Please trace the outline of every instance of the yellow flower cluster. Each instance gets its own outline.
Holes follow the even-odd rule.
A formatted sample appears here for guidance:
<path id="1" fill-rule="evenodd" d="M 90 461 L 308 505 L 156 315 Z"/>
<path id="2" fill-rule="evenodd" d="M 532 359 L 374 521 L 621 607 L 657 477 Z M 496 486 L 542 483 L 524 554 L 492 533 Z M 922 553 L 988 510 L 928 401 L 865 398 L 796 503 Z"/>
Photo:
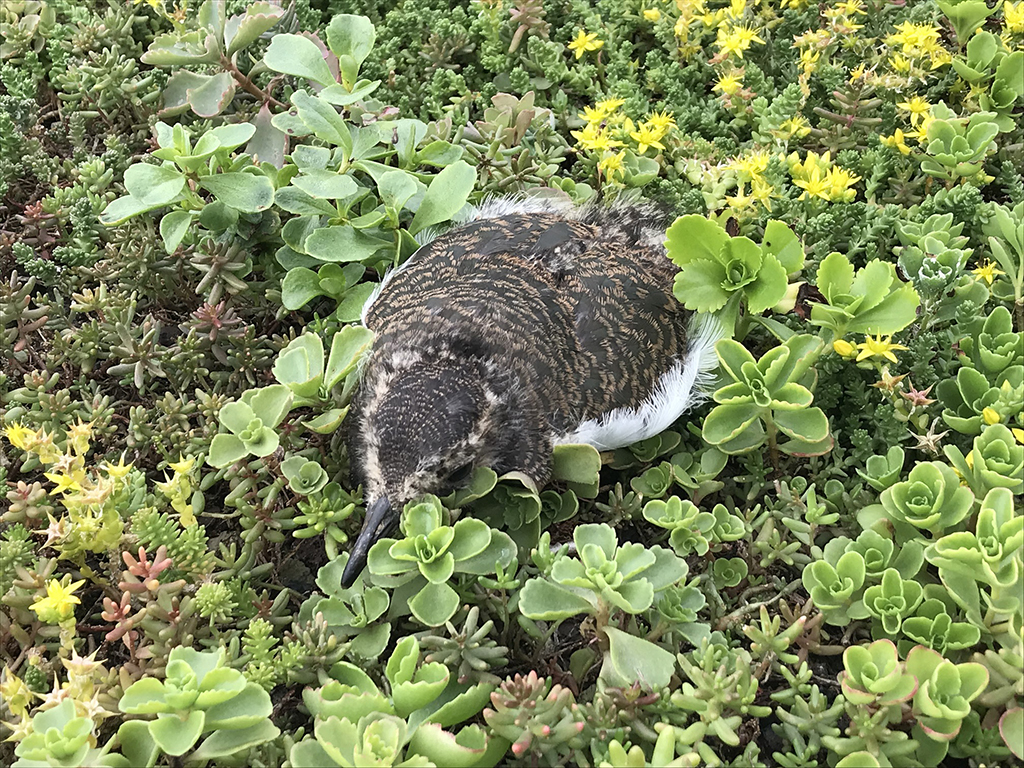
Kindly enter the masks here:
<path id="1" fill-rule="evenodd" d="M 905 21 L 895 27 L 896 31 L 885 38 L 885 43 L 892 48 L 899 48 L 898 54 L 890 52 L 889 64 L 899 74 L 914 74 L 915 67 L 924 67 L 930 71 L 952 62 L 952 55 L 939 43 L 940 33 L 939 28 L 930 24 L 920 24 Z"/>
<path id="2" fill-rule="evenodd" d="M 838 166 L 834 166 L 831 162 L 830 151 L 819 156 L 816 152 L 808 152 L 804 160 L 800 161 L 798 153 L 794 152 L 786 158 L 794 184 L 804 190 L 799 199 L 818 198 L 835 202 L 852 202 L 856 196 L 856 190 L 851 187 L 861 178 Z"/>
<path id="3" fill-rule="evenodd" d="M 773 187 L 763 175 L 767 170 L 771 156 L 767 150 L 756 150 L 743 156 L 735 158 L 725 167 L 729 170 L 733 170 L 737 173 L 738 195 L 726 199 L 733 208 L 742 208 L 751 202 L 757 202 L 767 210 L 771 208 L 770 198 L 776 195 Z M 746 183 L 751 183 L 750 196 L 746 192 Z"/>
<path id="4" fill-rule="evenodd" d="M 168 464 L 173 473 L 171 478 L 165 477 L 165 482 L 155 482 L 156 488 L 168 498 L 173 509 L 180 514 L 180 522 L 183 527 L 189 527 L 197 524 L 191 500 L 194 489 L 190 473 L 194 465 L 194 458 L 183 459 L 179 455 L 179 461 Z"/>
<path id="5" fill-rule="evenodd" d="M 635 150 L 637 154 L 644 155 L 650 147 L 662 152 L 666 148 L 662 140 L 675 125 L 673 117 L 666 112 L 655 112 L 639 123 L 635 123 L 621 112 L 620 108 L 625 102 L 621 99 L 607 99 L 587 108 L 578 116 L 586 122 L 582 130 L 571 132 L 581 150 L 604 154 L 598 166 L 611 177 L 616 171 L 621 174 L 626 150 L 616 153 L 611 151 L 626 146 L 625 138 L 631 139 L 636 145 Z"/>
<path id="6" fill-rule="evenodd" d="M 922 144 L 926 141 L 928 125 L 935 119 L 931 114 L 932 105 L 923 97 L 915 95 L 906 101 L 897 103 L 897 108 L 909 114 L 911 129 L 905 132 L 901 129 L 896 129 L 892 135 L 880 137 L 881 144 L 895 148 L 904 155 L 909 155 L 911 151 L 910 147 L 906 144 L 906 139 L 913 139 Z"/>
<path id="7" fill-rule="evenodd" d="M 73 594 L 86 582 L 82 579 L 71 584 L 70 577 L 66 575 L 61 581 L 52 578 L 47 584 L 47 597 L 38 599 L 29 607 L 38 615 L 40 621 L 49 624 L 65 624 L 74 622 L 74 606 L 80 604 L 80 599 Z"/>
<path id="8" fill-rule="evenodd" d="M 1024 34 L 1024 0 L 1017 2 L 1005 2 L 1003 5 L 1004 25 L 1003 34 L 1003 40 L 1007 47 L 1011 47 L 1014 37 L 1021 38 Z"/>
<path id="9" fill-rule="evenodd" d="M 764 40 L 758 36 L 755 30 L 745 25 L 736 25 L 724 24 L 717 29 L 717 38 L 715 43 L 719 50 L 717 57 L 723 59 L 733 55 L 742 60 L 744 51 L 748 50 L 753 43 L 764 44 Z"/>
<path id="10" fill-rule="evenodd" d="M 49 493 L 62 495 L 61 501 L 68 515 L 56 519 L 51 515 L 44 546 L 69 545 L 76 551 L 104 551 L 119 539 L 123 530 L 123 522 L 114 500 L 127 482 L 126 477 L 132 466 L 123 464 L 123 456 L 118 465 L 104 464 L 102 473 L 86 470 L 85 459 L 92 435 L 92 423 L 79 422 L 67 428 L 62 448 L 45 429 L 33 430 L 19 423 L 8 425 L 4 431 L 10 444 L 23 451 L 34 454 L 47 469 L 43 474 L 54 486 Z"/>

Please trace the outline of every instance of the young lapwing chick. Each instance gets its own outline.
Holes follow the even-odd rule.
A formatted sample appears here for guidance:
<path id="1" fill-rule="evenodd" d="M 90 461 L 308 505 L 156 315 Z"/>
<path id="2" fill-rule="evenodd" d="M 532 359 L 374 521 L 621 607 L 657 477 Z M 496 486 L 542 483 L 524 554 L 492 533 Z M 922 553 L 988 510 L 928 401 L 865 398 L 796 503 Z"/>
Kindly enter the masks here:
<path id="1" fill-rule="evenodd" d="M 388 276 L 363 310 L 363 323 L 376 333 L 349 416 L 349 453 L 354 475 L 363 485 L 368 506 L 365 522 L 343 574 L 342 585 L 351 586 L 365 565 L 369 547 L 396 528 L 404 504 L 426 493 L 449 494 L 478 467 L 489 466 L 499 473 L 520 470 L 542 487 L 549 478 L 553 445 L 561 443 L 589 443 L 601 451 L 624 446 L 667 429 L 696 400 L 699 381 L 715 364 L 713 346 L 720 334 L 715 323 L 697 322 L 672 295 L 675 272 L 662 243 L 667 222 L 664 215 L 646 207 L 574 208 L 538 202 L 498 200 L 477 209 L 471 218 L 421 247 L 407 262 Z"/>

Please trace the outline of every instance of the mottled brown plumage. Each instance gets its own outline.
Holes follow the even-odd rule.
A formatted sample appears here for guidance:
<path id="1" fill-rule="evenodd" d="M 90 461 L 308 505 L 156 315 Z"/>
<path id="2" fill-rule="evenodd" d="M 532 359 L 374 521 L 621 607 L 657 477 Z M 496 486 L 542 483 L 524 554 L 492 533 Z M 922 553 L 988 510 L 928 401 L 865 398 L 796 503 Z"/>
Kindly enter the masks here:
<path id="1" fill-rule="evenodd" d="M 370 503 L 366 525 L 345 575 L 354 580 L 370 543 L 381 534 L 383 521 L 392 526 L 403 503 L 423 493 L 445 493 L 469 469 L 487 465 L 500 472 L 520 470 L 542 485 L 549 479 L 552 444 L 579 437 L 606 449 L 616 435 L 595 438 L 595 425 L 612 413 L 626 414 L 657 397 L 671 369 L 680 370 L 686 352 L 690 314 L 671 294 L 675 271 L 661 243 L 667 221 L 651 209 L 636 207 L 573 209 L 551 211 L 500 209 L 480 218 L 448 231 L 420 249 L 384 283 L 379 295 L 368 303 L 363 322 L 376 334 L 350 417 L 352 464 Z"/>

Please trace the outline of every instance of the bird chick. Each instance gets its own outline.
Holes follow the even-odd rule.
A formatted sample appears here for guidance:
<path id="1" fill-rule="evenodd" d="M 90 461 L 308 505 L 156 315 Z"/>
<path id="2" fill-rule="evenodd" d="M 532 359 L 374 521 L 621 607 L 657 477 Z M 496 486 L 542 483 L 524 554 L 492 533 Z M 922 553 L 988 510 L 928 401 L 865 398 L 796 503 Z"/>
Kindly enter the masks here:
<path id="1" fill-rule="evenodd" d="M 489 466 L 500 474 L 514 470 L 524 473 L 542 487 L 549 479 L 554 444 L 583 442 L 605 451 L 649 437 L 669 427 L 698 397 L 702 378 L 715 366 L 713 347 L 722 330 L 712 322 L 696 322 L 671 293 L 676 271 L 662 246 L 667 219 L 648 207 L 577 208 L 544 202 L 497 200 L 475 211 L 471 218 L 421 247 L 404 265 L 390 273 L 364 307 L 363 322 L 375 335 L 349 415 L 349 457 L 355 479 L 363 484 L 367 505 L 366 519 L 341 579 L 349 587 L 363 570 L 371 545 L 396 530 L 404 504 L 428 493 L 444 495 L 456 489 L 479 467 Z"/>

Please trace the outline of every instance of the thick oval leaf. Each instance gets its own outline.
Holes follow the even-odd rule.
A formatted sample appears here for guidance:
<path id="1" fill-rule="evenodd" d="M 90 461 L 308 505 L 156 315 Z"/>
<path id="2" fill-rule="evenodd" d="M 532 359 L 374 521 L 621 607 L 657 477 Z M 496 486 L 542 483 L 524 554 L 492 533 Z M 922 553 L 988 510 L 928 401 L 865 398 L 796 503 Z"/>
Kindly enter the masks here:
<path id="1" fill-rule="evenodd" d="M 156 165 L 141 163 L 130 166 L 126 171 L 124 177 L 124 185 L 129 194 L 145 205 L 152 206 L 166 205 L 176 200 L 184 188 L 185 178 L 183 174 L 171 165 Z"/>
<path id="2" fill-rule="evenodd" d="M 608 626 L 604 630 L 609 640 L 609 652 L 605 657 L 600 676 L 606 684 L 615 687 L 627 687 L 639 682 L 643 690 L 658 691 L 668 685 L 675 667 L 675 655 L 650 642 L 615 628 Z"/>
<path id="3" fill-rule="evenodd" d="M 428 227 L 450 220 L 465 204 L 473 188 L 476 177 L 475 171 L 468 163 L 460 160 L 442 170 L 431 182 L 409 228 L 410 233 L 414 234 Z"/>
<path id="4" fill-rule="evenodd" d="M 228 56 L 244 48 L 275 26 L 284 13 L 284 8 L 273 6 L 268 2 L 256 2 L 249 6 L 244 13 L 227 19 L 224 29 L 224 40 Z"/>
<path id="5" fill-rule="evenodd" d="M 220 201 L 240 211 L 248 213 L 256 213 L 270 208 L 274 200 L 274 191 L 272 183 L 266 176 L 237 172 L 225 173 L 199 177 L 199 185 L 209 191 Z"/>
<path id="6" fill-rule="evenodd" d="M 349 226 L 340 225 L 318 229 L 307 238 L 305 245 L 307 254 L 324 262 L 350 262 L 368 259 L 384 248 L 391 247 L 391 243 L 371 237 Z"/>
<path id="7" fill-rule="evenodd" d="M 165 215 L 160 221 L 160 233 L 164 243 L 165 249 L 168 254 L 173 254 L 176 250 L 187 231 L 193 217 L 193 213 L 188 211 L 172 211 Z"/>
<path id="8" fill-rule="evenodd" d="M 176 715 L 165 715 L 149 723 L 150 733 L 156 743 L 166 754 L 177 757 L 192 749 L 201 734 L 205 720 L 205 713 L 201 711 L 193 711 L 188 713 L 187 718 L 183 720 Z"/>
<path id="9" fill-rule="evenodd" d="M 428 626 L 440 626 L 450 619 L 455 613 L 459 605 L 459 597 L 457 592 L 446 583 L 428 583 L 407 603 L 415 619 Z"/>
<path id="10" fill-rule="evenodd" d="M 307 79 L 328 86 L 336 82 L 319 48 L 308 37 L 292 34 L 277 34 L 273 38 L 264 58 L 265 65 L 275 71 Z"/>
<path id="11" fill-rule="evenodd" d="M 560 621 L 581 613 L 591 613 L 595 608 L 590 602 L 575 592 L 541 578 L 528 580 L 520 594 L 519 607 L 523 615 L 535 620 Z"/>
<path id="12" fill-rule="evenodd" d="M 208 78 L 203 83 L 188 89 L 186 93 L 190 105 L 195 113 L 201 117 L 213 117 L 221 113 L 231 102 L 235 94 L 236 86 L 234 78 L 227 72 L 222 72 Z"/>

